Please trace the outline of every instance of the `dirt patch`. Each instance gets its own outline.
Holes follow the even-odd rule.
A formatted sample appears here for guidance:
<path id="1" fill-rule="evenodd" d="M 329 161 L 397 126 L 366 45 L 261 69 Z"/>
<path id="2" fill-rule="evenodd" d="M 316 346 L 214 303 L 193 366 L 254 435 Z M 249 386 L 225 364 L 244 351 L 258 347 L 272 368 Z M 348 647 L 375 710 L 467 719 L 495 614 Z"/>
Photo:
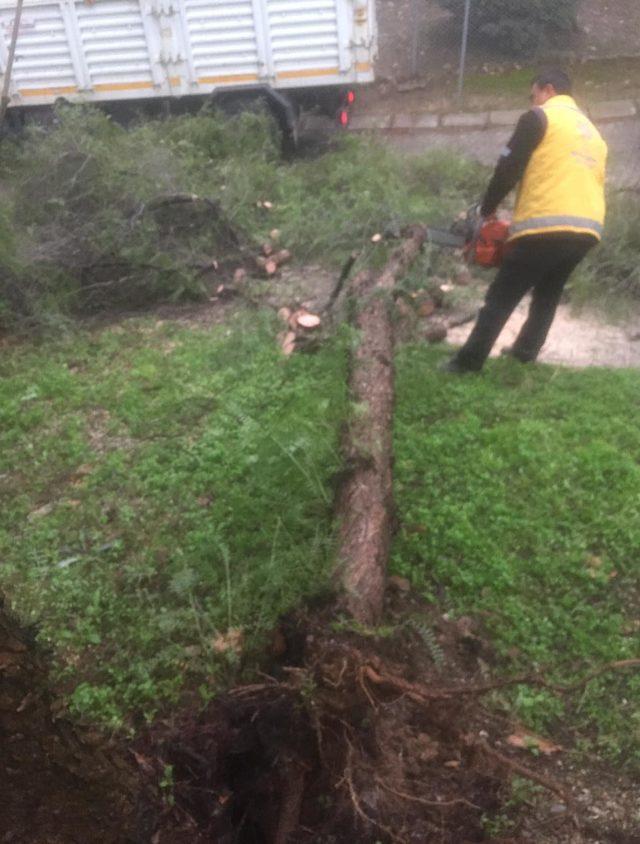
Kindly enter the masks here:
<path id="1" fill-rule="evenodd" d="M 464 695 L 456 699 L 439 693 L 445 680 L 452 682 L 461 668 L 450 666 L 444 671 L 434 664 L 417 630 L 409 628 L 392 640 L 368 639 L 355 633 L 331 631 L 332 618 L 322 614 L 313 618 L 296 618 L 284 624 L 280 632 L 288 650 L 282 662 L 264 682 L 237 689 L 212 704 L 196 719 L 189 715 L 151 737 L 142 753 L 148 768 L 172 766 L 175 803 L 158 819 L 158 842 L 173 842 L 177 833 L 203 836 L 190 840 L 254 842 L 344 842 L 356 840 L 417 841 L 437 840 L 454 843 L 483 840 L 483 816 L 497 811 L 505 778 L 466 736 L 477 720 L 477 705 Z M 443 661 L 447 650 L 465 649 L 460 631 L 444 633 L 445 621 L 441 632 L 433 634 L 433 650 Z M 431 698 L 421 699 L 416 680 Z M 394 677 L 403 678 L 400 687 L 394 687 Z M 162 762 L 151 761 L 155 752 Z"/>
<path id="2" fill-rule="evenodd" d="M 93 452 L 99 456 L 111 451 L 120 450 L 129 452 L 133 450 L 135 446 L 135 441 L 130 437 L 114 435 L 110 430 L 111 413 L 107 410 L 102 408 L 96 408 L 89 413 L 87 421 L 87 434 L 90 446 Z"/>
<path id="3" fill-rule="evenodd" d="M 619 57 L 640 55 L 640 4 L 634 0 L 583 0 L 579 14 L 579 24 L 587 57 Z"/>
<path id="4" fill-rule="evenodd" d="M 319 312 L 326 306 L 339 275 L 338 271 L 333 272 L 317 265 L 284 266 L 275 276 L 268 280 L 248 276 L 241 287 L 226 289 L 222 295 L 215 295 L 217 285 L 212 287 L 212 293 L 206 301 L 180 304 L 164 303 L 141 310 L 123 312 L 113 311 L 82 320 L 82 325 L 91 330 L 116 329 L 128 320 L 139 320 L 145 317 L 156 317 L 156 328 L 160 328 L 164 322 L 186 327 L 207 328 L 225 324 L 241 309 L 267 307 L 275 312 L 285 305 L 293 309 L 304 308 L 312 312 Z M 165 345 L 164 350 L 168 355 L 173 350 Z M 6 340 L 7 346 L 12 338 Z"/>
<path id="5" fill-rule="evenodd" d="M 484 693 L 505 684 L 490 677 L 506 667 L 500 665 L 479 624 L 471 618 L 450 619 L 410 594 L 408 582 L 393 576 L 387 589 L 385 627 L 367 634 L 322 607 L 284 619 L 271 637 L 272 666 L 251 685 L 237 687 L 202 709 L 197 699 L 174 718 L 160 721 L 130 748 L 110 746 L 98 735 L 92 735 L 55 716 L 56 706 L 47 689 L 46 666 L 28 634 L 8 625 L 0 607 L 0 667 L 4 682 L 0 708 L 0 744 L 4 775 L 2 840 L 15 844 L 64 844 L 98 840 L 107 844 L 348 844 L 354 841 L 522 844 L 639 843 L 634 783 L 598 764 L 577 766 L 563 749 L 548 740 L 551 756 L 514 746 L 512 735 L 522 729 L 505 714 L 485 707 Z"/>
<path id="6" fill-rule="evenodd" d="M 349 628 L 327 610 L 286 619 L 273 637 L 281 653 L 274 666 L 254 684 L 233 690 L 197 714 L 188 711 L 170 724 L 160 724 L 140 742 L 137 757 L 144 777 L 154 785 L 171 770 L 171 794 L 155 815 L 152 828 L 156 844 L 180 842 L 298 843 L 372 841 L 389 842 L 535 842 L 539 844 L 636 841 L 632 783 L 603 769 L 576 770 L 562 749 L 549 756 L 514 747 L 509 738 L 520 727 L 507 716 L 485 708 L 482 692 L 495 687 L 487 673 L 497 661 L 478 624 L 466 617 L 453 622 L 411 596 L 403 578 L 391 578 L 385 620 L 394 632 L 368 636 Z"/>
<path id="7" fill-rule="evenodd" d="M 599 366 L 615 368 L 640 367 L 640 340 L 632 340 L 640 331 L 640 316 L 624 325 L 611 325 L 593 315 L 574 315 L 568 305 L 561 305 L 540 357 L 540 362 L 577 367 Z M 498 356 L 502 348 L 513 343 L 527 315 L 527 302 L 517 308 L 505 327 L 493 349 L 492 356 Z M 473 322 L 450 330 L 448 341 L 455 345 L 463 345 L 473 326 Z"/>
<path id="8" fill-rule="evenodd" d="M 5 612 L 0 601 L 0 758 L 2 762 L 2 815 L 0 821 L 1 841 L 13 844 L 68 844 L 74 842 L 100 841 L 106 844 L 121 844 L 133 840 L 135 794 L 137 786 L 135 771 L 118 749 L 110 748 L 103 738 L 78 729 L 62 717 L 57 719 L 54 701 L 49 692 L 47 666 L 40 650 L 35 646 L 33 633 L 20 629 L 15 620 Z"/>

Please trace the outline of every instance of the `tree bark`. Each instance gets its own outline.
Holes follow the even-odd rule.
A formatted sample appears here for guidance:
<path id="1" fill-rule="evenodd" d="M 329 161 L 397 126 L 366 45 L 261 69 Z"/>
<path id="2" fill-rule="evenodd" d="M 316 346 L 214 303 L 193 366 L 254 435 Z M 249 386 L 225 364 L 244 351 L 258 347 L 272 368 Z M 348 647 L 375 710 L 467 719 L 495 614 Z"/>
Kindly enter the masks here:
<path id="1" fill-rule="evenodd" d="M 340 521 L 338 557 L 338 571 L 344 591 L 344 605 L 349 614 L 360 623 L 374 626 L 381 619 L 394 513 L 392 465 L 393 449 L 392 445 L 394 397 L 394 334 L 390 292 L 418 255 L 426 238 L 426 229 L 415 226 L 411 234 L 393 254 L 380 275 L 376 279 L 369 270 L 358 274 L 350 285 L 349 296 L 356 309 L 354 323 L 360 332 L 360 341 L 352 360 L 349 386 L 353 405 L 350 423 L 343 442 L 343 451 L 348 471 L 337 498 L 337 514 Z"/>

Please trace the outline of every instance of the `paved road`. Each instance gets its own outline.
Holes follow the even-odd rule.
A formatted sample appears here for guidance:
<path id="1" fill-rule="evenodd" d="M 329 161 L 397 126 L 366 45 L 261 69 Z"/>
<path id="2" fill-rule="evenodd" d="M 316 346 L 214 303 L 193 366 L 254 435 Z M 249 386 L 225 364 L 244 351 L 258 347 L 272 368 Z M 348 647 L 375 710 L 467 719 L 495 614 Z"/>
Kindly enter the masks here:
<path id="1" fill-rule="evenodd" d="M 448 131 L 412 131 L 405 133 L 387 132 L 380 135 L 392 148 L 404 154 L 410 155 L 419 154 L 433 148 L 445 148 L 462 152 L 488 165 L 494 164 L 501 149 L 509 138 L 511 130 L 507 128 L 491 128 L 482 130 Z M 600 127 L 610 147 L 609 182 L 617 188 L 640 188 L 640 120 L 629 119 L 604 124 Z"/>

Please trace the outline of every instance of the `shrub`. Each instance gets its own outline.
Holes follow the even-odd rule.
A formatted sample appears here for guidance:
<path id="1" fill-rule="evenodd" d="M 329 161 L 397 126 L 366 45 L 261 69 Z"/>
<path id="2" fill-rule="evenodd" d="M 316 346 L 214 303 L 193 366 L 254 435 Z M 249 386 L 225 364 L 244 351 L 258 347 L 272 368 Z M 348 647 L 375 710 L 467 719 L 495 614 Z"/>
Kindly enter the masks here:
<path id="1" fill-rule="evenodd" d="M 556 42 L 559 36 L 565 36 L 576 29 L 578 0 L 501 0 L 472 0 L 470 28 L 472 40 L 482 44 L 488 44 L 507 54 L 531 54 L 537 52 L 547 44 Z M 440 0 L 442 6 L 460 18 L 464 15 L 465 0 Z"/>
<path id="2" fill-rule="evenodd" d="M 605 231 L 602 242 L 588 257 L 571 283 L 571 298 L 573 303 L 579 306 L 588 304 L 601 306 L 612 315 L 627 317 L 629 302 L 640 302 L 640 266 L 637 261 L 640 250 L 640 202 L 635 194 L 624 193 L 610 196 Z"/>
<path id="3" fill-rule="evenodd" d="M 229 224 L 223 205 L 221 172 L 228 161 L 241 156 L 246 166 L 275 159 L 276 148 L 268 119 L 258 114 L 243 115 L 228 121 L 211 112 L 167 121 L 146 121 L 127 131 L 97 109 L 65 105 L 56 112 L 54 127 L 33 126 L 18 148 L 5 150 L 3 173 L 8 201 L 0 225 L 0 319 L 5 323 L 18 318 L 41 324 L 54 316 L 122 307 L 133 308 L 159 300 L 193 298 L 205 294 L 202 270 L 216 259 L 220 265 L 237 262 L 242 248 L 241 226 Z M 201 197 L 193 202 L 187 198 L 194 193 Z"/>

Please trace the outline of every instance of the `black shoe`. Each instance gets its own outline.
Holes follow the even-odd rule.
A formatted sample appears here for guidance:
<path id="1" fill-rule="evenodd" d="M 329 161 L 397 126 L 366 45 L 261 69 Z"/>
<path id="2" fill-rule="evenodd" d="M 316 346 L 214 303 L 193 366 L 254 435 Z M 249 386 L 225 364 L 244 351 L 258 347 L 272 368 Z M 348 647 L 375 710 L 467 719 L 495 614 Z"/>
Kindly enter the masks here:
<path id="1" fill-rule="evenodd" d="M 453 357 L 441 362 L 438 366 L 439 371 L 454 374 L 467 374 L 476 371 L 466 366 L 458 360 L 456 356 Z"/>
<path id="2" fill-rule="evenodd" d="M 500 353 L 500 357 L 509 357 L 518 361 L 521 363 L 531 363 L 535 362 L 535 357 L 528 357 L 519 353 L 515 350 L 513 346 L 506 346 L 508 347 L 503 347 Z"/>

